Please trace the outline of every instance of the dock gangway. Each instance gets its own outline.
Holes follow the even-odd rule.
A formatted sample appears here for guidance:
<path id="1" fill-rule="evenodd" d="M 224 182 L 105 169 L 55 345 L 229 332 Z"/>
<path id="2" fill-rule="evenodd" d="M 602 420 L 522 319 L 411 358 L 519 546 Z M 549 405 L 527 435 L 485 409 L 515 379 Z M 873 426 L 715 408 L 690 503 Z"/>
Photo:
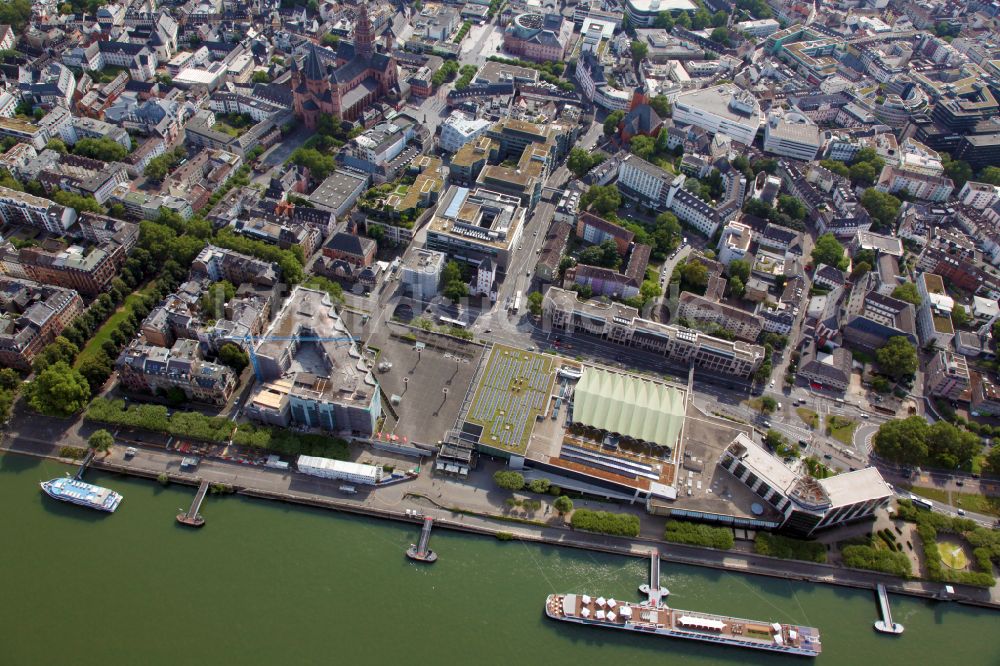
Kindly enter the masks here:
<path id="1" fill-rule="evenodd" d="M 177 515 L 177 519 L 181 524 L 198 527 L 203 526 L 205 522 L 204 518 L 200 515 L 200 508 L 209 490 L 210 484 L 207 480 L 202 480 L 190 507 L 188 511 Z"/>

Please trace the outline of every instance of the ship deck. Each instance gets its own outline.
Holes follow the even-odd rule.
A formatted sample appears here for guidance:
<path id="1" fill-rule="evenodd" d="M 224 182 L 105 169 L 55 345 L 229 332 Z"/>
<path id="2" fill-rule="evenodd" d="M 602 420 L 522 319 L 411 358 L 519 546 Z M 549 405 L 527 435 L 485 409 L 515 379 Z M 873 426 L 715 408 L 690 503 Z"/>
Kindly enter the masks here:
<path id="1" fill-rule="evenodd" d="M 550 615 L 641 631 L 668 631 L 677 634 L 690 634 L 692 638 L 705 637 L 711 640 L 729 640 L 736 643 L 770 649 L 794 648 L 818 654 L 821 649 L 818 630 L 811 627 L 756 621 L 706 613 L 618 601 L 601 597 L 593 598 L 587 595 L 567 594 L 551 596 L 547 602 L 547 609 Z"/>
<path id="2" fill-rule="evenodd" d="M 97 486 L 73 479 L 65 478 L 52 480 L 49 485 L 52 493 L 56 496 L 99 507 L 109 507 L 117 501 L 117 493 L 107 488 Z"/>

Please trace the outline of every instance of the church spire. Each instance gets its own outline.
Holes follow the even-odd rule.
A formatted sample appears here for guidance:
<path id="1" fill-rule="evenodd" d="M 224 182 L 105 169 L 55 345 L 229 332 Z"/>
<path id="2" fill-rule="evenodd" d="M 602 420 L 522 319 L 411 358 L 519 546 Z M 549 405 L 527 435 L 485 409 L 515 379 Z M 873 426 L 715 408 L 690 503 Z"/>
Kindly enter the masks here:
<path id="1" fill-rule="evenodd" d="M 362 0 L 360 4 L 356 19 L 354 40 L 355 52 L 358 56 L 368 59 L 372 57 L 374 53 L 374 44 L 375 40 L 374 29 L 368 13 L 366 1 Z"/>

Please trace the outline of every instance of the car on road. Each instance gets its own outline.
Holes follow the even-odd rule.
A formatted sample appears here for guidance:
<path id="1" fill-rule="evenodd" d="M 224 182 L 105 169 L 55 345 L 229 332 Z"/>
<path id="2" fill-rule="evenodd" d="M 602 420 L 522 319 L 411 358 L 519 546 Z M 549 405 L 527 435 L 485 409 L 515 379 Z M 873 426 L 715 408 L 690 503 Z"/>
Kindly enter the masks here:
<path id="1" fill-rule="evenodd" d="M 824 454 L 824 459 L 831 460 L 832 460 L 832 456 L 829 454 Z"/>
<path id="2" fill-rule="evenodd" d="M 964 486 L 964 481 L 960 480 L 956 480 L 956 485 L 960 487 Z"/>
<path id="3" fill-rule="evenodd" d="M 134 446 L 126 448 L 124 456 L 126 460 L 133 458 L 138 452 Z"/>
<path id="4" fill-rule="evenodd" d="M 958 509 L 957 510 L 957 514 L 960 516 L 964 516 L 966 515 L 966 511 L 964 509 L 960 508 Z"/>

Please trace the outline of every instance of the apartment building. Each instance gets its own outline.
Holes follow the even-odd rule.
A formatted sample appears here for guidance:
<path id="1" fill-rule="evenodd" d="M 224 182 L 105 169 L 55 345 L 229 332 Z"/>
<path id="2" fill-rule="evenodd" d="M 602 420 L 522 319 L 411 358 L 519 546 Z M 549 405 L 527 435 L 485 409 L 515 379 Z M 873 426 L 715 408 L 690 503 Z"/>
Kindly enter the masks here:
<path id="1" fill-rule="evenodd" d="M 0 187 L 0 218 L 6 223 L 29 226 L 41 229 L 54 234 L 62 234 L 76 222 L 77 215 L 74 209 L 64 207 L 47 199 L 4 187 Z"/>
<path id="2" fill-rule="evenodd" d="M 745 259 L 749 253 L 753 235 L 751 226 L 737 222 L 729 222 L 724 227 L 717 247 L 718 251 L 718 261 L 728 267 L 731 262 L 738 259 Z"/>
<path id="3" fill-rule="evenodd" d="M 607 240 L 612 240 L 618 249 L 619 254 L 624 255 L 633 241 L 634 233 L 616 224 L 588 212 L 583 212 L 577 217 L 575 232 L 576 237 L 590 244 L 598 245 Z"/>
<path id="4" fill-rule="evenodd" d="M 140 340 L 133 341 L 119 356 L 116 362 L 119 377 L 124 386 L 130 390 L 151 393 L 176 389 L 183 391 L 188 400 L 217 405 L 225 405 L 238 384 L 238 376 L 227 366 L 203 360 L 198 340 L 179 339 L 169 348 L 153 346 Z"/>
<path id="5" fill-rule="evenodd" d="M 4 272 L 15 275 L 21 275 L 38 282 L 71 289 L 88 296 L 97 296 L 107 288 L 127 258 L 128 248 L 113 240 L 95 245 L 84 245 L 70 244 L 52 239 L 44 242 L 39 246 L 31 246 L 18 249 L 7 243 L 0 247 L 0 259 Z"/>
<path id="6" fill-rule="evenodd" d="M 247 282 L 264 285 L 273 285 L 279 280 L 279 270 L 277 266 L 230 250 L 211 245 L 209 245 L 201 251 L 192 264 L 191 269 L 192 274 L 202 274 L 214 281 L 226 280 L 235 285 Z"/>
<path id="7" fill-rule="evenodd" d="M 867 291 L 858 284 L 853 290 L 847 307 L 846 322 L 841 329 L 845 343 L 866 352 L 873 353 L 886 344 L 891 337 L 903 336 L 912 344 L 917 345 L 916 315 L 912 304 L 874 291 Z"/>
<path id="8" fill-rule="evenodd" d="M 950 178 L 942 176 L 933 176 L 911 171 L 907 171 L 897 167 L 887 165 L 883 168 L 875 187 L 880 191 L 894 194 L 903 191 L 918 199 L 936 202 L 946 202 L 949 198 L 954 189 L 954 183 Z"/>
<path id="9" fill-rule="evenodd" d="M 59 335 L 84 309 L 83 301 L 78 293 L 73 290 L 0 275 L 0 364 L 28 372 L 36 355 Z"/>
<path id="10" fill-rule="evenodd" d="M 709 323 L 714 324 L 728 331 L 740 339 L 752 342 L 756 341 L 763 328 L 763 320 L 753 313 L 699 296 L 689 292 L 682 292 L 679 297 L 677 317 L 692 323 L 704 324 Z"/>
<path id="11" fill-rule="evenodd" d="M 738 376 L 748 376 L 758 368 L 764 359 L 764 350 L 761 346 L 739 341 L 725 341 L 695 330 L 660 323 L 640 318 L 637 309 L 618 303 L 607 304 L 596 301 L 579 301 L 575 292 L 551 286 L 543 298 L 543 315 L 554 329 L 568 334 L 587 333 L 624 346 L 634 347 L 655 353 L 682 364 L 694 363 L 711 371 Z"/>
<path id="12" fill-rule="evenodd" d="M 922 301 L 917 310 L 917 327 L 921 344 L 925 346 L 933 343 L 939 348 L 945 349 L 949 348 L 955 332 L 951 317 L 952 311 L 955 306 L 954 300 L 948 295 L 941 276 L 930 273 L 922 273 L 917 278 L 916 285 Z"/>
<path id="13" fill-rule="evenodd" d="M 958 400 L 963 393 L 970 388 L 971 380 L 968 365 L 964 357 L 949 350 L 938 349 L 934 353 L 926 368 L 926 391 L 932 395 L 943 397 L 952 401 Z"/>
<path id="14" fill-rule="evenodd" d="M 439 139 L 439 145 L 440 149 L 450 153 L 455 153 L 468 143 L 485 134 L 492 124 L 489 120 L 472 118 L 459 111 L 454 111 L 441 126 L 441 131 Z"/>

